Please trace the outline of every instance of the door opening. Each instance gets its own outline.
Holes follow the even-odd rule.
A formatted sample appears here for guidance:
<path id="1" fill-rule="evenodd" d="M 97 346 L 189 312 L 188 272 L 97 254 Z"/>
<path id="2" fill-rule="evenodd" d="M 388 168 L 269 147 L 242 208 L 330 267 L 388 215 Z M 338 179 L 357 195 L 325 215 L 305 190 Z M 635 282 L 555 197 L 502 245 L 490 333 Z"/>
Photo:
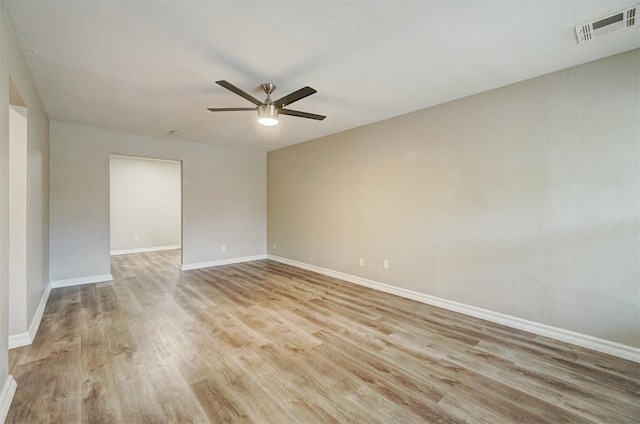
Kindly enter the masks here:
<path id="1" fill-rule="evenodd" d="M 27 192 L 28 184 L 27 177 L 27 133 L 28 111 L 23 98 L 11 79 L 9 79 L 9 161 L 9 264 L 9 314 L 8 319 L 10 348 L 22 346 L 28 332 L 27 301 L 27 213 L 28 201 Z"/>
<path id="2" fill-rule="evenodd" d="M 117 255 L 182 249 L 182 161 L 115 155 L 110 155 L 110 247 L 111 255 Z M 180 252 L 180 262 L 182 262 L 182 252 Z"/>

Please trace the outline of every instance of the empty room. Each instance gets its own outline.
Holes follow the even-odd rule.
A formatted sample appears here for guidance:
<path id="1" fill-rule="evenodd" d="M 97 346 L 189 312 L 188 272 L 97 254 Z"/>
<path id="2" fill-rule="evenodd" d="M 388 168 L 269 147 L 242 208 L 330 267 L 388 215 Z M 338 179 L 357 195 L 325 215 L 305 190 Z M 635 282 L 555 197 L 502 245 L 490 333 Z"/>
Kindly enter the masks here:
<path id="1" fill-rule="evenodd" d="M 0 423 L 640 423 L 640 28 L 638 0 L 562 1 L 381 1 L 330 0 L 284 1 L 0 0 Z"/>

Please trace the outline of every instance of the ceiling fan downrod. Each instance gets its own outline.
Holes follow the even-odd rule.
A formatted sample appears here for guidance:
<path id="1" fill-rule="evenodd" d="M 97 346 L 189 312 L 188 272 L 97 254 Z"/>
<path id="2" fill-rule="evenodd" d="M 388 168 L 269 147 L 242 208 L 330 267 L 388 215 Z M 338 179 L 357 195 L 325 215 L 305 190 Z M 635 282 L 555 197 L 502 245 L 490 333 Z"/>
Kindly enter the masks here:
<path id="1" fill-rule="evenodd" d="M 272 102 L 270 95 L 275 91 L 276 87 L 274 84 L 270 83 L 264 83 L 260 85 L 263 90 L 264 90 L 267 95 L 267 99 L 265 100 L 265 104 L 271 104 Z"/>

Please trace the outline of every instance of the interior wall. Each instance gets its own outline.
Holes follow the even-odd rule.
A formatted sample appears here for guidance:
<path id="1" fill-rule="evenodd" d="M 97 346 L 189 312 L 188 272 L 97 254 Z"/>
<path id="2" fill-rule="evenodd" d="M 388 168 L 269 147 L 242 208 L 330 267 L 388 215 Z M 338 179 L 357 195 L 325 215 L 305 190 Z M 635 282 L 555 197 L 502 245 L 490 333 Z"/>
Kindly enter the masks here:
<path id="1" fill-rule="evenodd" d="M 9 109 L 9 259 L 9 317 L 8 321 L 10 335 L 15 335 L 27 332 L 29 326 L 27 311 L 27 161 L 27 111 L 26 107 L 11 105 Z"/>
<path id="2" fill-rule="evenodd" d="M 636 50 L 374 124 L 268 153 L 268 247 L 271 254 L 469 305 L 640 348 L 639 180 L 640 50 Z M 383 260 L 389 260 L 389 269 L 383 267 Z"/>
<path id="3" fill-rule="evenodd" d="M 119 156 L 111 156 L 110 163 L 110 236 L 112 253 L 116 251 L 180 246 L 181 242 L 181 162 Z"/>
<path id="4" fill-rule="evenodd" d="M 9 135 L 9 78 L 20 93 L 29 111 L 27 148 L 27 229 L 27 316 L 32 320 L 49 282 L 48 250 L 49 246 L 48 209 L 49 204 L 48 133 L 49 123 L 28 67 L 16 38 L 14 29 L 5 7 L 4 2 L 0 2 L 0 386 L 6 381 L 8 374 L 8 281 L 9 197 L 8 163 Z"/>
<path id="5" fill-rule="evenodd" d="M 182 161 L 183 183 L 182 189 L 183 203 L 183 264 L 187 265 L 205 262 L 265 254 L 266 226 L 266 154 L 262 152 L 232 149 L 174 139 L 139 135 L 51 121 L 51 281 L 110 274 L 109 210 L 109 156 L 112 154 Z M 220 249 L 224 243 L 226 251 Z"/>
<path id="6" fill-rule="evenodd" d="M 4 35 L 11 31 L 8 26 L 9 22 L 4 2 L 0 2 L 0 387 L 4 386 L 8 380 L 8 300 L 9 278 L 9 174 L 9 114 L 8 110 L 9 100 L 8 51 L 11 46 L 8 42 L 8 38 Z"/>

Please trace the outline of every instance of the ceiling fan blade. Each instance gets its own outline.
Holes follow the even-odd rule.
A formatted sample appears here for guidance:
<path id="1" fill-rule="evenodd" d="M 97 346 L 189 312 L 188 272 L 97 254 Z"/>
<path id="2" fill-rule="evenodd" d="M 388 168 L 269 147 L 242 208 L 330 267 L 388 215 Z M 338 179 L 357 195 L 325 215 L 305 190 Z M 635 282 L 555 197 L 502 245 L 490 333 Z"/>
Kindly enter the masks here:
<path id="1" fill-rule="evenodd" d="M 316 90 L 308 86 L 306 86 L 279 99 L 273 102 L 275 106 L 279 108 L 284 107 L 292 103 L 302 99 L 317 92 Z"/>
<path id="2" fill-rule="evenodd" d="M 213 112 L 232 111 L 256 111 L 256 108 L 206 108 L 210 111 Z"/>
<path id="3" fill-rule="evenodd" d="M 317 120 L 324 120 L 327 116 L 316 114 L 299 111 L 287 109 L 281 109 L 280 108 L 279 113 L 283 115 L 287 115 L 305 118 Z"/>
<path id="4" fill-rule="evenodd" d="M 257 99 L 239 88 L 224 80 L 219 80 L 221 81 L 216 81 L 217 84 L 225 88 L 246 99 L 258 106 L 263 103 Z"/>

